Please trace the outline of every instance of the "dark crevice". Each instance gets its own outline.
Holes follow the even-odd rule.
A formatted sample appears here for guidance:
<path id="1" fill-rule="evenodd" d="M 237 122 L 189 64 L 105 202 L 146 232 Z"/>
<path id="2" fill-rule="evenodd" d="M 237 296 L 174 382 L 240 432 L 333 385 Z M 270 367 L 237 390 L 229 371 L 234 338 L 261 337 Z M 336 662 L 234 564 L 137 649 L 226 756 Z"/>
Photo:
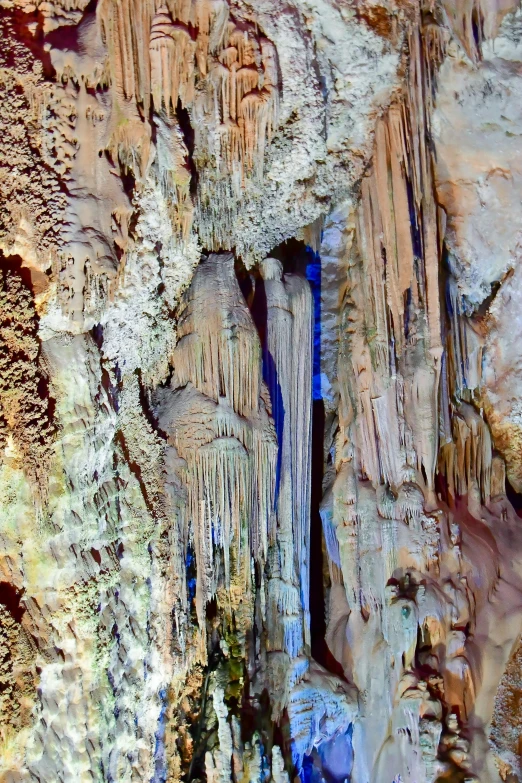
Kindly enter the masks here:
<path id="1" fill-rule="evenodd" d="M 129 203 L 132 204 L 136 183 L 135 177 L 132 171 L 128 167 L 119 163 L 119 174 L 123 188 L 129 200 Z M 134 209 L 131 214 L 128 227 L 128 233 L 130 237 L 134 237 L 137 223 L 139 215 L 138 210 Z M 115 251 L 123 255 L 121 250 L 116 243 L 114 243 Z"/>
<path id="2" fill-rule="evenodd" d="M 101 373 L 101 387 L 105 392 L 110 405 L 116 413 L 119 411 L 119 388 L 112 383 L 110 375 L 102 360 L 100 363 Z M 104 335 L 103 332 L 103 326 L 100 324 L 96 324 L 91 331 L 91 335 L 101 355 L 102 351 Z M 95 399 L 100 403 L 100 392 Z M 118 375 L 116 367 L 115 375 Z"/>
<path id="3" fill-rule="evenodd" d="M 17 590 L 13 585 L 7 582 L 0 582 L 0 602 L 6 609 L 11 616 L 17 623 L 21 623 L 25 608 L 25 607 L 21 601 L 22 596 L 22 592 Z"/>
<path id="4" fill-rule="evenodd" d="M 483 317 L 487 316 L 488 312 L 500 289 L 505 282 L 513 276 L 515 270 L 512 268 L 499 280 L 492 282 L 491 287 L 490 294 L 482 301 L 478 308 L 474 311 L 473 316 L 476 317 Z"/>
<path id="5" fill-rule="evenodd" d="M 518 517 L 522 518 L 522 494 L 516 491 L 506 476 L 505 488 L 506 486 L 506 495 L 508 499 L 516 513 Z"/>
<path id="6" fill-rule="evenodd" d="M 257 269 L 246 279 L 245 275 L 239 276 L 238 278 L 241 289 L 249 306 L 254 323 L 258 332 L 263 352 L 266 347 L 266 341 L 267 319 L 268 315 L 266 293 L 263 279 Z"/>
<path id="7" fill-rule="evenodd" d="M 257 270 L 247 270 L 242 260 L 237 258 L 235 261 L 235 271 L 238 282 L 244 298 L 250 310 L 252 310 L 254 295 L 255 297 L 255 289 L 257 282 L 256 280 L 259 276 Z M 255 319 L 252 312 L 252 316 L 255 322 Z"/>
<path id="8" fill-rule="evenodd" d="M 191 618 L 194 623 L 197 623 L 197 618 L 195 601 L 197 580 L 196 554 L 190 541 L 187 546 L 185 558 L 186 585 L 191 614 Z"/>
<path id="9" fill-rule="evenodd" d="M 344 668 L 333 656 L 326 642 L 326 589 L 329 585 L 329 578 L 327 558 L 320 508 L 324 493 L 326 459 L 329 452 L 330 441 L 326 442 L 327 432 L 329 440 L 332 423 L 331 416 L 327 420 L 321 387 L 322 308 L 321 301 L 321 257 L 308 246 L 304 246 L 298 256 L 298 266 L 305 264 L 305 275 L 309 283 L 314 305 L 312 394 L 313 398 L 312 418 L 311 467 L 310 546 L 310 603 L 311 649 L 312 657 L 326 669 L 344 680 Z"/>
<path id="10" fill-rule="evenodd" d="M 272 249 L 268 255 L 281 261 L 284 273 L 288 273 L 299 274 L 306 278 L 307 267 L 310 263 L 313 252 L 303 241 L 291 238 Z"/>
<path id="11" fill-rule="evenodd" d="M 241 266 L 239 265 L 239 283 L 249 305 L 253 320 L 259 335 L 262 351 L 262 363 L 263 379 L 267 385 L 270 394 L 272 413 L 278 444 L 276 471 L 275 502 L 277 506 L 282 464 L 282 450 L 285 411 L 277 371 L 273 357 L 268 349 L 267 340 L 267 328 L 268 310 L 264 280 L 256 269 L 247 281 L 245 274 L 241 274 Z"/>
<path id="12" fill-rule="evenodd" d="M 101 556 L 100 551 L 94 548 L 91 548 L 90 553 L 93 558 L 99 567 L 101 564 Z"/>
<path id="13" fill-rule="evenodd" d="M 482 15 L 478 9 L 474 7 L 471 18 L 473 38 L 475 43 L 477 56 L 481 59 L 482 47 L 482 43 L 484 39 L 483 26 L 483 19 Z"/>
<path id="14" fill-rule="evenodd" d="M 43 32 L 44 16 L 37 10 L 30 12 L 25 9 L 0 9 L 0 29 L 3 33 L 2 40 L 11 42 L 10 46 L 2 46 L 0 53 L 0 64 L 4 67 L 17 69 L 17 60 L 21 49 L 14 44 L 21 44 L 31 55 L 35 60 L 39 60 L 42 64 L 43 74 L 44 79 L 51 81 L 55 78 L 55 70 L 52 64 L 50 54 L 44 47 L 46 39 Z M 29 26 L 36 22 L 36 28 L 31 31 Z M 5 31 L 5 27 L 10 28 Z"/>
<path id="15" fill-rule="evenodd" d="M 103 327 L 101 324 L 97 324 L 92 328 L 91 333 L 93 339 L 99 350 L 101 351 L 103 343 Z"/>
<path id="16" fill-rule="evenodd" d="M 213 726 L 206 735 L 204 731 L 207 724 L 208 689 L 211 674 L 217 669 L 222 658 L 222 654 L 218 645 L 210 651 L 204 679 L 200 702 L 199 715 L 197 720 L 194 725 L 190 727 L 190 732 L 193 738 L 193 751 L 188 771 L 184 779 L 188 783 L 193 780 L 196 781 L 206 780 L 205 763 L 205 753 L 208 748 L 208 741 L 211 735 L 214 731 Z"/>
<path id="17" fill-rule="evenodd" d="M 314 659 L 327 668 L 327 654 L 328 650 L 325 639 L 326 631 L 325 604 L 325 595 L 323 573 L 323 565 L 322 522 L 320 514 L 320 505 L 322 498 L 322 487 L 324 467 L 324 437 L 325 419 L 324 404 L 322 400 L 315 400 L 313 404 L 312 423 L 311 495 L 310 524 L 310 603 L 311 651 Z"/>
<path id="18" fill-rule="evenodd" d="M 196 197 L 198 185 L 198 174 L 194 159 L 195 137 L 194 129 L 191 123 L 189 112 L 182 104 L 179 98 L 176 109 L 176 115 L 184 140 L 188 154 L 188 158 L 186 162 L 191 174 L 190 187 L 190 193 L 192 197 Z"/>
<path id="19" fill-rule="evenodd" d="M 154 433 L 166 441 L 167 439 L 167 435 L 164 431 L 160 429 L 156 415 L 152 406 L 145 386 L 142 381 L 142 374 L 140 369 L 136 369 L 135 373 L 138 378 L 140 406 L 143 413 Z"/>

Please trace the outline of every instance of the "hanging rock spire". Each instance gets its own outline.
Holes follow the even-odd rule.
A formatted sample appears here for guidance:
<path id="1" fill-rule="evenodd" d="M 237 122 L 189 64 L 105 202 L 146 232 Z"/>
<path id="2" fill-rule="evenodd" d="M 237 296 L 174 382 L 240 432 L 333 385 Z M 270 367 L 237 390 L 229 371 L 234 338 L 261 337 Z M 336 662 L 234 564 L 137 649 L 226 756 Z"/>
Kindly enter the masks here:
<path id="1" fill-rule="evenodd" d="M 299 586 L 299 599 L 296 605 L 301 607 L 302 617 L 298 621 L 286 602 L 277 599 L 280 613 L 289 617 L 282 620 L 284 624 L 295 623 L 302 626 L 295 637 L 290 630 L 285 631 L 285 647 L 292 656 L 300 651 L 302 644 L 299 639 L 302 632 L 304 644 L 309 645 L 310 512 L 311 426 L 313 339 L 313 301 L 308 281 L 295 275 L 284 275 L 281 262 L 273 258 L 268 258 L 261 264 L 267 303 L 267 328 L 265 358 L 265 370 L 273 404 L 273 414 L 278 432 L 279 455 L 278 466 L 277 529 L 280 565 L 280 588 L 272 589 L 290 593 Z"/>
<path id="2" fill-rule="evenodd" d="M 160 426 L 184 464 L 180 474 L 187 491 L 188 504 L 184 512 L 184 542 L 193 541 L 196 557 L 196 606 L 201 632 L 205 634 L 205 608 L 223 583 L 232 603 L 231 586 L 234 580 L 247 595 L 251 589 L 251 556 L 262 565 L 267 552 L 268 533 L 274 511 L 276 448 L 273 426 L 262 398 L 261 349 L 259 338 L 235 276 L 233 254 L 212 255 L 201 263 L 184 298 L 178 326 L 179 339 L 171 359 L 174 369 L 171 388 L 160 393 L 158 399 L 158 418 Z M 223 575 L 218 565 L 221 559 L 223 566 Z"/>

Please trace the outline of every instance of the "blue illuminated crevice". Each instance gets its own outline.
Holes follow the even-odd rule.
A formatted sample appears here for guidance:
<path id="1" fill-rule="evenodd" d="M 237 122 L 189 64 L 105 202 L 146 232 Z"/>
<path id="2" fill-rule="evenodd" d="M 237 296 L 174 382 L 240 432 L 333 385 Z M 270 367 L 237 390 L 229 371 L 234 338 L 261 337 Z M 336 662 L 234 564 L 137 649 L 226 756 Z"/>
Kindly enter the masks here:
<path id="1" fill-rule="evenodd" d="M 319 254 L 315 253 L 311 247 L 307 246 L 306 251 L 307 264 L 306 265 L 306 277 L 309 283 L 314 302 L 314 321 L 313 344 L 313 400 L 322 400 L 321 377 L 321 332 L 322 328 L 321 313 L 321 259 Z"/>
<path id="2" fill-rule="evenodd" d="M 155 735 L 155 748 L 154 759 L 155 767 L 154 776 L 151 780 L 151 783 L 165 783 L 167 779 L 167 770 L 165 740 L 166 719 L 167 707 L 167 689 L 162 689 L 159 693 L 161 704 L 157 728 Z"/>
<path id="3" fill-rule="evenodd" d="M 278 375 L 273 356 L 265 346 L 263 352 L 263 378 L 268 388 L 272 404 L 272 415 L 274 423 L 278 445 L 278 450 L 276 468 L 275 497 L 275 509 L 278 501 L 282 467 L 283 443 L 285 412 L 281 388 L 278 379 Z"/>
<path id="4" fill-rule="evenodd" d="M 298 771 L 298 775 L 301 783 L 347 783 L 350 779 L 353 762 L 353 749 L 352 745 L 353 725 L 351 724 L 344 733 L 336 735 L 320 745 L 318 749 L 314 749 L 310 755 L 305 755 Z"/>
<path id="5" fill-rule="evenodd" d="M 195 597 L 196 591 L 197 573 L 195 555 L 194 551 L 190 543 L 188 543 L 185 561 L 187 592 L 187 594 L 190 605 Z"/>

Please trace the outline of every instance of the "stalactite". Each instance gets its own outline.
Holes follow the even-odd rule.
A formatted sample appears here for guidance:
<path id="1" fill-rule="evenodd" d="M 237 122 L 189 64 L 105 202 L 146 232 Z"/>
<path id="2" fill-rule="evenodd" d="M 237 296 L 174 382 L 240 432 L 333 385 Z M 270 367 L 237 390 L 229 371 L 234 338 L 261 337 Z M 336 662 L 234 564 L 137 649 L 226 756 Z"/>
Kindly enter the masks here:
<path id="1" fill-rule="evenodd" d="M 374 164 L 368 178 L 363 183 L 357 235 L 365 272 L 364 288 L 372 309 L 363 316 L 370 357 L 361 356 L 365 371 L 360 377 L 360 450 L 368 476 L 374 481 L 386 481 L 397 487 L 408 477 L 408 466 L 418 471 L 417 481 L 432 493 L 438 448 L 431 434 L 437 431 L 437 399 L 442 349 L 440 329 L 436 208 L 433 199 L 433 184 L 430 161 L 425 142 L 426 120 L 423 107 L 422 49 L 418 32 L 412 31 L 409 38 L 411 56 L 408 85 L 403 99 L 389 110 L 376 129 Z M 421 415 L 408 419 L 408 411 L 413 409 L 422 411 Z"/>
<path id="2" fill-rule="evenodd" d="M 314 662 L 293 686 L 289 700 L 288 709 L 293 741 L 293 754 L 299 768 L 305 754 L 309 756 L 314 748 L 319 748 L 323 742 L 347 730 L 354 717 L 355 708 L 353 694 L 348 686 L 330 675 Z"/>
<path id="3" fill-rule="evenodd" d="M 233 582 L 238 584 L 244 598 L 251 590 L 250 557 L 262 564 L 267 554 L 269 531 L 273 526 L 276 456 L 273 427 L 261 396 L 261 350 L 258 336 L 235 277 L 232 254 L 211 255 L 201 264 L 184 298 L 178 326 L 179 341 L 172 356 L 174 374 L 171 391 L 159 397 L 160 425 L 170 438 L 184 464 L 180 468 L 180 475 L 187 488 L 184 540 L 186 546 L 193 535 L 197 565 L 196 603 L 199 626 L 204 635 L 206 604 L 217 594 L 221 576 L 214 557 L 219 551 L 223 559 L 225 588 L 230 597 Z"/>
<path id="4" fill-rule="evenodd" d="M 167 3 L 156 9 L 150 1 L 138 5 L 132 0 L 121 3 L 105 0 L 99 6 L 98 12 L 108 49 L 115 89 L 122 99 L 142 104 L 146 116 L 151 102 L 158 114 L 163 106 L 168 114 L 176 109 L 178 98 L 185 107 L 194 106 L 195 113 L 202 112 L 207 122 L 213 124 L 215 103 L 218 107 L 219 120 L 216 130 L 220 141 L 215 153 L 217 160 L 225 164 L 225 174 L 230 173 L 238 166 L 246 171 L 262 170 L 265 142 L 270 139 L 277 122 L 278 104 L 278 75 L 275 49 L 268 40 L 258 35 L 254 25 L 234 22 L 224 1 L 192 0 Z"/>
<path id="5" fill-rule="evenodd" d="M 181 316 L 178 328 L 179 341 L 176 350 L 175 369 L 180 387 L 190 381 L 207 396 L 217 401 L 222 397 L 227 397 L 234 410 L 241 414 L 255 413 L 259 406 L 261 359 L 259 340 L 250 318 L 238 304 L 237 296 L 239 291 L 232 263 L 232 256 L 213 256 L 217 261 L 202 267 L 192 286 L 186 307 Z M 217 306 L 209 312 L 205 312 L 206 306 L 217 296 Z"/>
<path id="6" fill-rule="evenodd" d="M 516 5 L 509 2 L 487 2 L 483 0 L 468 0 L 461 4 L 457 4 L 452 0 L 444 0 L 442 5 L 452 30 L 463 46 L 468 56 L 474 63 L 480 59 L 482 44 L 485 40 L 495 38 L 502 19 L 515 9 Z"/>
<path id="7" fill-rule="evenodd" d="M 238 783 L 439 783 L 451 781 L 506 783 L 519 773 L 515 708 L 520 689 L 521 582 L 519 381 L 520 238 L 511 212 L 520 199 L 520 13 L 504 18 L 512 0 L 447 0 L 417 4 L 223 0 L 3 0 L 0 23 L 0 197 L 0 557 L 0 778 L 7 781 L 64 780 Z"/>
<path id="8" fill-rule="evenodd" d="M 452 496 L 464 494 L 474 485 L 470 507 L 476 515 L 491 496 L 492 447 L 487 425 L 470 404 L 455 402 L 455 389 L 448 380 L 448 358 L 443 356 L 439 271 L 443 246 L 429 147 L 430 109 L 438 59 L 426 61 L 426 45 L 443 55 L 444 38 L 412 26 L 408 37 L 410 57 L 404 92 L 377 124 L 372 165 L 362 184 L 355 231 L 356 239 L 349 264 L 339 361 L 340 395 L 339 431 L 335 440 L 335 477 L 326 492 L 321 509 L 332 584 L 330 596 L 338 596 L 333 587 L 341 580 L 348 601 L 344 616 L 333 608 L 327 636 L 345 670 L 345 676 L 355 684 L 368 712 L 379 691 L 370 669 L 364 669 L 340 643 L 341 633 L 364 654 L 383 637 L 383 656 L 389 656 L 393 670 L 385 687 L 395 694 L 379 729 L 373 721 L 370 735 L 358 727 L 357 746 L 365 745 L 365 754 L 355 753 L 354 779 L 382 780 L 388 765 L 405 770 L 403 758 L 410 758 L 409 780 L 435 779 L 442 769 L 439 757 L 442 733 L 440 700 L 433 701 L 438 723 L 433 731 L 427 731 L 420 694 L 428 687 L 416 679 L 414 689 L 403 688 L 401 678 L 413 677 L 418 627 L 424 599 L 413 572 L 439 569 L 440 521 L 435 485 L 437 467 L 447 476 Z M 460 648 L 450 654 L 451 620 L 443 611 L 438 622 L 447 630 L 448 660 L 439 664 L 449 681 L 452 671 L 462 670 L 461 680 L 468 682 L 469 667 Z M 446 420 L 452 422 L 451 443 L 445 429 L 439 457 L 439 382 L 446 391 Z M 464 326 L 452 312 L 452 322 L 459 326 L 458 351 Z M 405 730 L 410 740 L 401 745 Z M 375 561 L 374 553 L 379 551 L 379 566 Z M 453 312 L 462 313 L 460 303 Z"/>
<path id="9" fill-rule="evenodd" d="M 488 426 L 472 406 L 462 402 L 457 412 L 452 416 L 453 432 L 453 441 L 441 447 L 441 456 L 440 473 L 447 478 L 450 495 L 454 498 L 460 495 L 465 495 L 475 487 L 479 490 L 482 504 L 488 503 L 491 496 L 492 458 L 493 458 L 491 436 Z"/>
<path id="10" fill-rule="evenodd" d="M 309 645 L 309 567 L 310 483 L 308 478 L 310 474 L 313 332 L 313 302 L 308 283 L 303 279 L 282 273 L 282 265 L 277 259 L 269 258 L 263 262 L 262 267 L 268 309 L 265 365 L 273 407 L 273 416 L 278 430 L 279 450 L 279 465 L 277 509 L 278 541 L 281 561 L 280 574 L 283 584 L 300 587 L 304 643 Z M 293 643 L 291 656 L 297 653 Z M 296 638 L 293 632 L 291 638 Z"/>
<path id="11" fill-rule="evenodd" d="M 176 119 L 158 115 L 154 120 L 156 132 L 156 154 L 155 165 L 157 179 L 169 207 L 169 216 L 175 232 L 175 237 L 180 240 L 181 251 L 188 241 L 193 224 L 193 205 L 190 192 L 191 184 L 191 173 L 188 163 L 189 152 L 184 141 L 182 131 Z"/>
<path id="12" fill-rule="evenodd" d="M 174 23 L 171 18 L 167 7 L 163 6 L 157 10 L 152 22 L 150 37 L 151 84 L 152 98 L 155 108 L 159 113 L 163 104 L 168 114 L 177 106 L 178 99 L 186 106 L 192 102 L 194 93 L 194 64 L 196 45 L 192 39 L 188 27 L 179 22 Z"/>

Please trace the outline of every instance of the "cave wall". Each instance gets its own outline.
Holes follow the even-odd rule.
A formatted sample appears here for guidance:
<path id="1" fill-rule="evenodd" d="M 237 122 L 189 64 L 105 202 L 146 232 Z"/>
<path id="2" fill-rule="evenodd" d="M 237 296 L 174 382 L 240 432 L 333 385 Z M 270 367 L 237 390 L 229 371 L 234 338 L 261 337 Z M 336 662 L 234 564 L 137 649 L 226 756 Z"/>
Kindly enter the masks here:
<path id="1" fill-rule="evenodd" d="M 165 0 L 1 0 L 0 21 L 0 779 L 6 783 L 82 781 L 376 783 L 514 783 L 521 780 L 522 606 L 520 294 L 522 15 L 511 1 L 406 3 L 393 0 Z"/>

